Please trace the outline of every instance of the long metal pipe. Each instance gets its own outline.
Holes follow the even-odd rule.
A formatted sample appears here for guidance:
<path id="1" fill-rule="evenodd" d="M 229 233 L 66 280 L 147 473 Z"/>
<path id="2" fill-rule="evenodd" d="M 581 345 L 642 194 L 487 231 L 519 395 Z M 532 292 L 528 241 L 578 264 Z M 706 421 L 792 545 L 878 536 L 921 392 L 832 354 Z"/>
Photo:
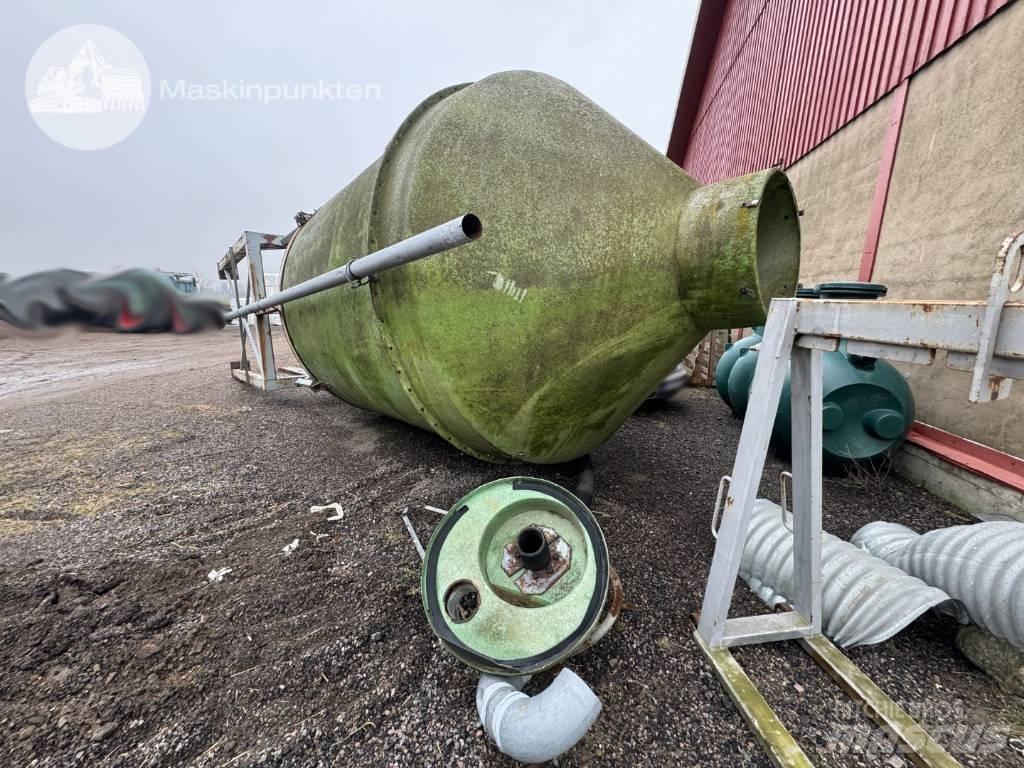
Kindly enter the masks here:
<path id="1" fill-rule="evenodd" d="M 470 212 L 452 220 L 393 244 L 373 253 L 353 260 L 345 265 L 225 314 L 225 322 L 268 309 L 417 260 L 457 247 L 479 238 L 482 232 L 482 225 L 478 217 Z"/>

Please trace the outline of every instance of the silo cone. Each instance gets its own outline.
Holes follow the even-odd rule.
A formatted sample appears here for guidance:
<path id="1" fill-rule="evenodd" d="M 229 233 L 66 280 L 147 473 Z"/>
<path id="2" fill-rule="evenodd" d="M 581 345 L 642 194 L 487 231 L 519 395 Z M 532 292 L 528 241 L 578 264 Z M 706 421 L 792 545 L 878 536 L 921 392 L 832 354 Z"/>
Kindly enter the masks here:
<path id="1" fill-rule="evenodd" d="M 290 342 L 307 370 L 339 398 L 433 431 L 467 454 L 490 461 L 562 462 L 584 455 L 606 440 L 709 329 L 763 324 L 771 297 L 793 295 L 798 270 L 799 228 L 792 192 L 785 175 L 773 169 L 704 187 L 573 88 L 547 75 L 521 71 L 500 73 L 472 84 L 448 88 L 426 99 L 403 123 L 381 157 L 319 210 L 293 238 L 282 266 L 281 283 L 285 288 L 470 210 L 483 220 L 483 237 L 458 249 L 383 273 L 366 286 L 337 288 L 284 305 L 283 316 Z"/>

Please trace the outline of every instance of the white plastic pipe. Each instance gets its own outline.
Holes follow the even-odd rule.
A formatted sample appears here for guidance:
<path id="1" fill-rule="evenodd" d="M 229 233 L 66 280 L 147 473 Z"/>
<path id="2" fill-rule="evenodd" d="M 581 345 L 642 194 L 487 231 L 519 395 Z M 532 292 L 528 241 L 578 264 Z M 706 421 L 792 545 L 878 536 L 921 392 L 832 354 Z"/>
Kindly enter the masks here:
<path id="1" fill-rule="evenodd" d="M 522 763 L 542 763 L 552 760 L 570 749 L 584 736 L 601 712 L 602 704 L 586 683 L 566 667 L 544 691 L 531 697 L 520 692 L 530 676 L 506 678 L 483 674 L 479 682 L 476 699 L 479 716 L 485 730 L 501 752 Z"/>

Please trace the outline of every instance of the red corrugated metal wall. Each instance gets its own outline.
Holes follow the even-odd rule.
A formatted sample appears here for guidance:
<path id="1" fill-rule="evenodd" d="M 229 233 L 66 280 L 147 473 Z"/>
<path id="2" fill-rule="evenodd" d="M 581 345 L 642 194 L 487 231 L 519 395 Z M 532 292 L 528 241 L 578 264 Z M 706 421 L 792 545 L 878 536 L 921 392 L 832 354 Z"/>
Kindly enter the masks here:
<path id="1" fill-rule="evenodd" d="M 777 164 L 789 166 L 1011 0 L 728 0 L 700 100 L 681 159 L 670 145 L 670 155 L 695 177 L 707 183 Z"/>

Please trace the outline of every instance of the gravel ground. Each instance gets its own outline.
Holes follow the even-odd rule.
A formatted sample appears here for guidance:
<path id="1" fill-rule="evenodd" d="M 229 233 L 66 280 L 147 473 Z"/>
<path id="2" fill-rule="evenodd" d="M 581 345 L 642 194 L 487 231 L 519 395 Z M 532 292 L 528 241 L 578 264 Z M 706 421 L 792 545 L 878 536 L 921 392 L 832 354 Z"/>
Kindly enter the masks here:
<path id="1" fill-rule="evenodd" d="M 405 504 L 448 506 L 480 483 L 518 472 L 570 483 L 564 467 L 493 467 L 465 457 L 432 435 L 302 389 L 265 395 L 234 382 L 227 372 L 238 338 L 231 330 L 190 338 L 86 334 L 63 342 L 0 340 L 0 647 L 0 761 L 4 766 L 323 765 L 511 765 L 486 739 L 475 716 L 475 674 L 445 654 L 426 626 L 418 591 L 419 561 L 396 512 Z M 559 761 L 561 765 L 766 766 L 767 761 L 691 639 L 690 612 L 698 609 L 713 548 L 707 525 L 719 476 L 730 471 L 740 427 L 712 390 L 687 390 L 673 403 L 640 411 L 594 457 L 598 481 L 594 507 L 625 585 L 628 608 L 613 633 L 569 665 L 596 689 L 605 711 L 583 742 Z M 853 650 L 850 656 L 966 765 L 1024 765 L 1009 736 L 1024 725 L 1020 711 L 954 649 L 952 621 L 928 616 L 883 645 Z M 822 765 L 908 765 L 796 645 L 743 648 L 736 655 L 816 762 Z M 826 529 L 845 538 L 867 521 L 889 518 L 923 530 L 964 521 L 954 508 L 889 474 L 865 474 L 826 479 Z M 735 614 L 764 610 L 741 583 L 736 592 Z M 342 503 L 345 519 L 329 523 L 311 504 Z M 413 516 L 424 538 L 438 518 L 424 511 Z M 208 571 L 231 567 L 222 583 L 208 583 Z M 291 555 L 281 549 L 296 538 L 300 545 Z M 781 466 L 772 461 L 765 477 L 776 477 Z"/>

